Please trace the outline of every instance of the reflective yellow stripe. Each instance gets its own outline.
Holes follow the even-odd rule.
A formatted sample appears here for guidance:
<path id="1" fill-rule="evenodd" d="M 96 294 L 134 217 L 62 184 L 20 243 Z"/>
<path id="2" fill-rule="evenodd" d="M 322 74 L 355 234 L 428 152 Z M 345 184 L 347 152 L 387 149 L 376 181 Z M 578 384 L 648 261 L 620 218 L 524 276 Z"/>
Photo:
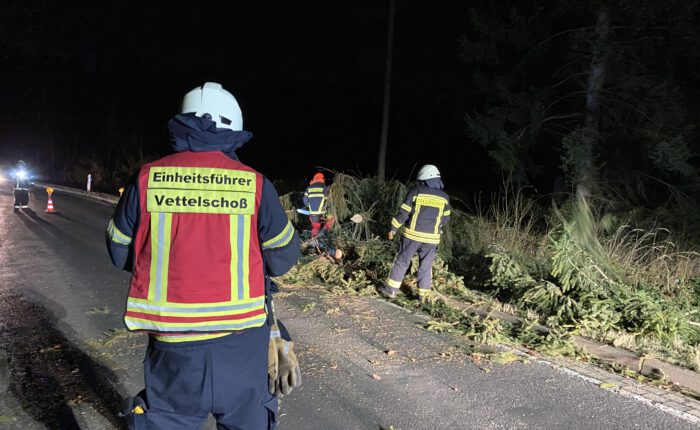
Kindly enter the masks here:
<path id="1" fill-rule="evenodd" d="M 439 239 L 440 235 L 438 234 L 421 232 L 413 230 L 407 229 L 405 231 L 409 233 L 414 236 L 421 237 L 428 239 Z"/>
<path id="2" fill-rule="evenodd" d="M 151 243 L 151 256 L 150 273 L 148 297 L 150 301 L 157 302 L 163 302 L 167 301 L 167 296 L 168 274 L 171 234 L 172 214 L 166 213 L 154 213 L 151 217 L 150 227 Z"/>
<path id="3" fill-rule="evenodd" d="M 309 213 L 313 215 L 317 215 L 324 214 L 325 212 L 325 203 L 326 199 L 324 195 L 320 195 L 321 199 L 321 201 L 319 205 L 317 210 L 311 210 L 310 204 L 309 207 Z M 309 196 L 312 197 L 320 197 L 318 196 Z"/>
<path id="4" fill-rule="evenodd" d="M 401 227 L 402 224 L 397 221 L 394 217 L 391 222 L 391 225 L 395 228 L 397 229 Z"/>
<path id="5" fill-rule="evenodd" d="M 448 210 L 443 212 L 443 216 L 451 216 L 451 212 L 452 211 Z"/>
<path id="6" fill-rule="evenodd" d="M 438 215 L 436 219 L 435 225 L 433 230 L 434 234 L 438 234 L 439 236 L 439 229 L 441 221 L 443 217 L 443 211 L 445 206 L 441 205 L 438 209 Z"/>
<path id="7" fill-rule="evenodd" d="M 404 203 L 405 204 L 402 204 L 400 208 L 408 212 L 412 211 L 411 210 L 411 206 L 408 205 Z"/>
<path id="8" fill-rule="evenodd" d="M 293 236 L 294 228 L 292 224 L 288 221 L 283 230 L 276 236 L 269 240 L 262 243 L 263 249 L 274 248 L 278 248 L 284 246 L 290 242 Z"/>
<path id="9" fill-rule="evenodd" d="M 420 214 L 420 205 L 415 205 L 415 209 L 410 221 L 409 229 L 414 230 L 415 230 L 416 226 L 416 223 Z"/>
<path id="10" fill-rule="evenodd" d="M 423 233 L 408 229 L 405 229 L 403 233 L 405 237 L 409 238 L 409 239 L 424 243 L 439 244 L 440 239 L 440 235 L 438 234 Z"/>
<path id="11" fill-rule="evenodd" d="M 132 238 L 126 235 L 119 230 L 114 223 L 113 219 L 110 219 L 107 230 L 110 240 L 116 243 L 124 245 L 131 245 Z"/>
<path id="12" fill-rule="evenodd" d="M 225 306 L 239 308 L 247 306 L 248 310 L 264 305 L 264 296 L 240 300 L 233 299 L 228 301 L 203 303 L 178 303 L 174 302 L 154 304 L 151 300 L 128 297 L 127 306 L 138 307 L 150 307 L 159 310 L 175 309 L 190 310 L 192 315 L 200 311 L 208 312 L 213 308 L 217 308 Z"/>
<path id="13" fill-rule="evenodd" d="M 398 289 L 399 288 L 400 288 L 402 281 L 396 281 L 390 278 L 388 278 L 386 282 L 390 287 Z"/>
<path id="14" fill-rule="evenodd" d="M 155 335 L 154 338 L 159 341 L 164 342 L 174 343 L 183 342 L 189 342 L 196 341 L 213 339 L 231 335 L 230 331 L 223 333 L 208 334 L 196 335 L 185 335 L 163 336 Z"/>
<path id="15" fill-rule="evenodd" d="M 242 215 L 232 215 L 230 218 L 230 235 L 231 257 L 231 294 L 232 300 L 237 301 L 244 300 L 250 297 L 249 272 L 249 257 L 250 235 L 251 217 Z"/>

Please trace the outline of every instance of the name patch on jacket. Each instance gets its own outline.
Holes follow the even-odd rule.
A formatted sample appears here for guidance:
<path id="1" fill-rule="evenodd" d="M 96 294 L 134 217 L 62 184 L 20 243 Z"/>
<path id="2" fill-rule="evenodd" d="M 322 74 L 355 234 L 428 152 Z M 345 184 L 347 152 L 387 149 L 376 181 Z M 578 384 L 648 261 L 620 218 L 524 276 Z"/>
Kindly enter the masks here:
<path id="1" fill-rule="evenodd" d="M 416 204 L 423 206 L 429 206 L 439 208 L 443 208 L 447 202 L 443 199 L 437 196 L 432 196 L 428 197 L 424 195 L 419 195 L 416 199 Z"/>
<path id="2" fill-rule="evenodd" d="M 252 172 L 216 168 L 194 167 L 165 167 L 157 166 L 150 168 L 147 189 L 147 211 L 152 212 L 230 214 L 252 215 L 254 211 L 256 186 L 256 175 Z"/>

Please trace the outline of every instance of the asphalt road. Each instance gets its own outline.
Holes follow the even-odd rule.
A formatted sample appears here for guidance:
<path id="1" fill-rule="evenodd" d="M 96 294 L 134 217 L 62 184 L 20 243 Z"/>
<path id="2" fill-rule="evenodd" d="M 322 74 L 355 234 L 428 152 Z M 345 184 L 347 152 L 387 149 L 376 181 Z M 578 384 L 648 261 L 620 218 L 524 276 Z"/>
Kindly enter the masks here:
<path id="1" fill-rule="evenodd" d="M 450 335 L 435 334 L 422 328 L 423 319 L 374 297 L 340 296 L 318 287 L 286 287 L 276 298 L 279 314 L 294 336 L 304 378 L 303 386 L 282 401 L 279 429 L 547 429 L 684 429 L 696 426 L 661 410 L 597 386 L 535 360 L 504 365 L 473 362 L 463 341 Z M 45 429 L 105 429 L 122 428 L 116 414 L 122 397 L 139 391 L 142 381 L 143 335 L 125 335 L 121 321 L 129 275 L 112 268 L 104 249 L 104 233 L 112 206 L 54 193 L 55 214 L 46 214 L 46 195 L 38 191 L 31 196 L 29 210 L 13 212 L 9 184 L 3 184 L 0 193 L 0 428 Z"/>

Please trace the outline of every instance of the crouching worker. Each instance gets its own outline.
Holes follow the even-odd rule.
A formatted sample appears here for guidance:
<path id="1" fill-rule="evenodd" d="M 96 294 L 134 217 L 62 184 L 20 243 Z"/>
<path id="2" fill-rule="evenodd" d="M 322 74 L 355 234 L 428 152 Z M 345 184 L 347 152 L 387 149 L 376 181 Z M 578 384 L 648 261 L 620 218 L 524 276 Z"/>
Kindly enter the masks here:
<path id="1" fill-rule="evenodd" d="M 309 250 L 312 250 L 316 255 L 328 257 L 338 262 L 342 261 L 344 254 L 342 250 L 338 248 L 332 238 L 327 235 L 322 235 L 302 243 L 302 252 L 309 255 Z"/>
<path id="2" fill-rule="evenodd" d="M 114 265 L 132 272 L 124 320 L 128 330 L 148 332 L 149 340 L 144 365 L 145 389 L 128 401 L 123 413 L 131 429 L 156 429 L 171 430 L 200 428 L 211 413 L 215 418 L 219 429 L 270 429 L 276 427 L 277 395 L 288 394 L 301 380 L 292 343 L 272 333 L 272 283 L 268 277 L 284 274 L 296 263 L 300 252 L 299 239 L 279 202 L 275 188 L 262 174 L 239 161 L 235 151 L 253 137 L 251 133 L 243 130 L 241 111 L 234 97 L 217 83 L 208 82 L 185 95 L 181 112 L 168 122 L 174 154 L 144 165 L 123 193 L 107 229 L 107 247 Z M 271 369 L 268 365 L 270 349 L 279 354 Z M 277 379 L 269 382 L 270 374 Z"/>
<path id="3" fill-rule="evenodd" d="M 432 266 L 436 253 L 443 227 L 450 217 L 449 197 L 443 190 L 444 185 L 441 179 L 439 170 L 433 165 L 424 165 L 417 174 L 418 186 L 410 190 L 398 213 L 392 220 L 391 229 L 388 234 L 388 239 L 392 240 L 398 229 L 403 226 L 406 221 L 410 221 L 404 229 L 399 245 L 398 252 L 388 279 L 379 289 L 380 293 L 389 298 L 395 298 L 403 279 L 409 267 L 414 254 L 418 253 L 419 263 L 417 274 L 418 291 L 421 302 L 429 301 L 431 292 Z"/>

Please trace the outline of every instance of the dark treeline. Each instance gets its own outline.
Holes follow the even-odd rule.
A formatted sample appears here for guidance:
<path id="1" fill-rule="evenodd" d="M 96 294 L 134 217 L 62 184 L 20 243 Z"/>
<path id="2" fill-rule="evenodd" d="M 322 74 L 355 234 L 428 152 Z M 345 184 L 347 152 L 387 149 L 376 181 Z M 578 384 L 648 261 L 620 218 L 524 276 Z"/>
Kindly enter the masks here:
<path id="1" fill-rule="evenodd" d="M 616 1 L 535 1 L 477 2 L 468 12 L 469 19 L 463 43 L 462 57 L 469 64 L 479 97 L 478 106 L 469 116 L 467 123 L 471 137 L 483 145 L 499 169 L 519 184 L 534 184 L 545 190 L 570 191 L 583 186 L 590 193 L 636 204 L 659 205 L 682 194 L 694 196 L 698 189 L 700 75 L 695 71 L 700 63 L 700 8 L 697 1 Z"/>

